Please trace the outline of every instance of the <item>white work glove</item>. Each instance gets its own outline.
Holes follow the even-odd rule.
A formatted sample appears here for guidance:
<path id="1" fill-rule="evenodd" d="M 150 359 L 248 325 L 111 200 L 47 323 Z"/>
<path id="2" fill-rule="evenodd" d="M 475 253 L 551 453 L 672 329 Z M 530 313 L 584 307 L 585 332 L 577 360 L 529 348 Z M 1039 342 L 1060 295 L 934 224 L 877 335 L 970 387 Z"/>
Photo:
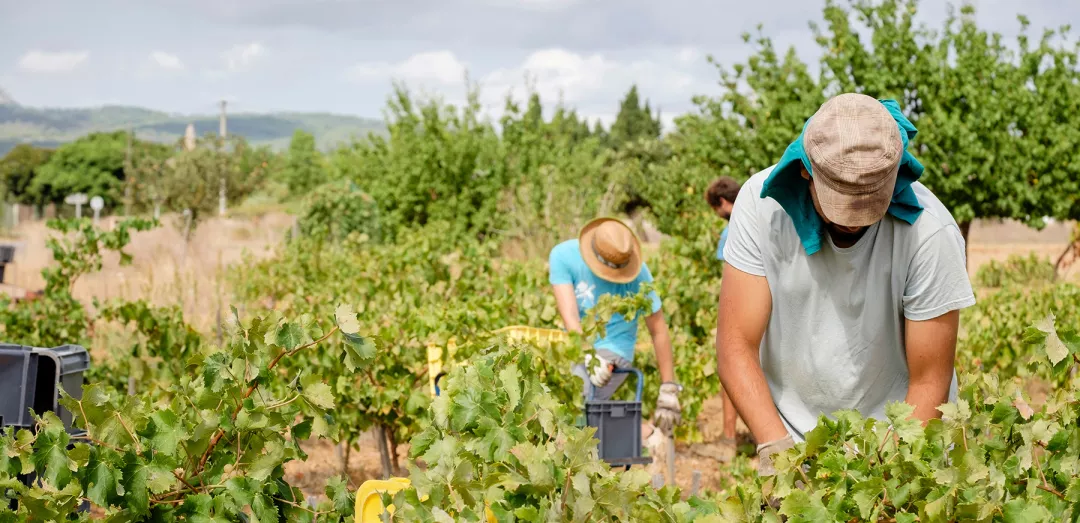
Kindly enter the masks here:
<path id="1" fill-rule="evenodd" d="M 772 458 L 776 455 L 794 447 L 795 444 L 792 436 L 789 434 L 783 438 L 761 444 L 756 448 L 759 459 L 758 475 L 765 477 L 772 476 L 776 473 Z"/>
<path id="2" fill-rule="evenodd" d="M 661 385 L 654 414 L 654 423 L 658 429 L 662 431 L 665 436 L 671 437 L 675 426 L 679 424 L 681 420 L 681 408 L 678 399 L 678 394 L 682 388 L 680 385 L 670 382 L 666 382 Z"/>
<path id="3" fill-rule="evenodd" d="M 613 363 L 598 354 L 586 354 L 586 363 L 588 366 L 591 362 L 591 358 L 595 357 L 598 361 L 590 373 L 590 380 L 593 385 L 598 388 L 603 387 L 609 383 L 612 377 L 615 366 Z"/>

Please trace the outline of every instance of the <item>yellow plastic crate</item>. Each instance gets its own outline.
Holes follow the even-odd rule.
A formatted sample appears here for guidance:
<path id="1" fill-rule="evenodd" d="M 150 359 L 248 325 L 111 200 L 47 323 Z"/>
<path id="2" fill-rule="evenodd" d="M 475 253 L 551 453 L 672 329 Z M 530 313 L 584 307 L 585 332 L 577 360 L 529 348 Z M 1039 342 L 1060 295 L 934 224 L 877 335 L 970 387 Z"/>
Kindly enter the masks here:
<path id="1" fill-rule="evenodd" d="M 408 478 L 393 477 L 387 480 L 367 480 L 357 489 L 355 506 L 354 523 L 382 523 L 381 516 L 384 512 L 392 516 L 395 511 L 395 506 L 384 507 L 380 495 L 384 492 L 392 495 L 412 484 Z M 485 507 L 485 515 L 488 523 L 496 523 L 496 519 L 490 508 Z M 427 500 L 426 495 L 420 500 Z"/>
<path id="2" fill-rule="evenodd" d="M 408 478 L 399 478 L 395 477 L 388 480 L 367 480 L 359 488 L 356 494 L 354 522 L 359 523 L 381 523 L 380 515 L 385 512 L 391 515 L 395 512 L 395 506 L 384 507 L 380 495 L 384 492 L 392 495 L 407 487 L 411 484 Z"/>
<path id="3" fill-rule="evenodd" d="M 435 344 L 428 344 L 427 349 L 429 385 L 429 390 L 432 395 L 436 395 L 436 378 L 444 369 L 448 369 L 453 363 L 453 357 L 456 352 L 456 338 L 450 338 L 445 348 L 445 359 L 443 348 Z M 493 334 L 506 335 L 509 339 L 517 341 L 525 340 L 536 341 L 561 342 L 568 341 L 570 336 L 564 331 L 555 329 L 549 329 L 524 326 L 508 326 L 492 332 Z"/>
<path id="4" fill-rule="evenodd" d="M 443 369 L 444 365 L 448 367 L 452 364 L 454 356 L 456 352 L 456 338 L 449 339 L 445 348 L 447 359 L 446 363 L 443 360 L 443 347 L 433 344 L 427 345 L 429 388 L 431 395 L 436 395 L 436 386 L 435 381 L 437 376 Z"/>
<path id="5" fill-rule="evenodd" d="M 508 339 L 515 340 L 548 341 L 554 342 L 557 341 L 565 341 L 569 340 L 569 336 L 567 332 L 556 329 L 550 329 L 525 326 L 508 326 L 495 331 L 492 333 L 507 335 Z"/>

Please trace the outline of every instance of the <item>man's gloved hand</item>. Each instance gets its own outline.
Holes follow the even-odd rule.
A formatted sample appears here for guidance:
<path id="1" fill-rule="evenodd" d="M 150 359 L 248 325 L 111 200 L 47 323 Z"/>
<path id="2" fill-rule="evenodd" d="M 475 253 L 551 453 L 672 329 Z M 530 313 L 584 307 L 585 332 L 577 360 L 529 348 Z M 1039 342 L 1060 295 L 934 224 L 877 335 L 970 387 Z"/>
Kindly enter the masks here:
<path id="1" fill-rule="evenodd" d="M 675 426 L 681 422 L 681 407 L 678 400 L 678 394 L 681 390 L 681 386 L 675 383 L 670 382 L 666 382 L 661 385 L 654 415 L 654 423 L 663 433 L 666 437 L 671 437 Z"/>
<path id="2" fill-rule="evenodd" d="M 771 476 L 776 474 L 772 459 L 774 455 L 794 447 L 794 440 L 790 434 L 781 439 L 768 442 L 758 445 L 756 450 L 759 458 L 758 474 L 761 476 Z"/>
<path id="3" fill-rule="evenodd" d="M 598 388 L 603 387 L 609 383 L 615 367 L 613 363 L 602 356 L 598 354 L 590 354 L 586 356 L 587 366 L 593 356 L 598 360 L 597 364 L 590 373 L 590 380 L 593 385 Z"/>

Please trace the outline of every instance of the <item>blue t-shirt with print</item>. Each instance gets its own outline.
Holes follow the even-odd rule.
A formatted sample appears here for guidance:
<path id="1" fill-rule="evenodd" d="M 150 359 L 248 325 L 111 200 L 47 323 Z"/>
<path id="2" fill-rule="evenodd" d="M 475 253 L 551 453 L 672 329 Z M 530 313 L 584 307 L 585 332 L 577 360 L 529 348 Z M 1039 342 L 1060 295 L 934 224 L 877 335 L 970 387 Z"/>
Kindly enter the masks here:
<path id="1" fill-rule="evenodd" d="M 719 261 L 724 261 L 724 257 L 723 253 L 724 247 L 726 243 L 728 233 L 728 229 L 726 227 L 722 232 L 719 239 L 716 257 Z"/>
<path id="2" fill-rule="evenodd" d="M 584 318 L 587 310 L 595 306 L 600 296 L 609 294 L 619 296 L 633 295 L 638 292 L 642 283 L 652 282 L 653 278 L 646 264 L 643 263 L 640 273 L 634 281 L 626 284 L 620 284 L 601 279 L 590 270 L 581 256 L 578 239 L 572 239 L 559 244 L 552 249 L 549 259 L 549 280 L 552 285 L 565 284 L 573 284 L 580 318 Z M 637 338 L 637 317 L 628 322 L 621 314 L 615 313 L 606 326 L 606 336 L 594 343 L 594 347 L 609 350 L 629 361 L 633 361 L 634 349 Z M 654 292 L 650 292 L 653 314 L 661 309 L 660 297 Z"/>

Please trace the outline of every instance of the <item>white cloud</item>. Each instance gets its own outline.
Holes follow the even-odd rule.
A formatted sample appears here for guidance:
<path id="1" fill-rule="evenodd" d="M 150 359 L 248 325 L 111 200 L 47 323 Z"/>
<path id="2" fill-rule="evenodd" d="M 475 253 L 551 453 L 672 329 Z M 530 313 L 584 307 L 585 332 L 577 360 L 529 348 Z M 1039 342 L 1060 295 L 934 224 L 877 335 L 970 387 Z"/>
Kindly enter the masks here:
<path id="1" fill-rule="evenodd" d="M 23 55 L 20 59 L 18 64 L 21 69 L 32 72 L 41 73 L 55 73 L 72 71 L 85 63 L 89 59 L 90 51 L 69 51 L 55 52 L 32 50 Z"/>
<path id="2" fill-rule="evenodd" d="M 266 55 L 266 49 L 260 42 L 253 42 L 246 44 L 236 45 L 222 54 L 226 67 L 229 71 L 236 72 L 246 70 L 257 60 Z"/>
<path id="3" fill-rule="evenodd" d="M 161 51 L 155 51 L 150 54 L 151 59 L 157 67 L 165 70 L 176 71 L 181 71 L 185 69 L 185 66 L 178 56 Z"/>
<path id="4" fill-rule="evenodd" d="M 698 77 L 693 70 L 700 65 L 696 59 L 702 55 L 695 48 L 675 49 L 650 55 L 650 59 L 621 59 L 601 53 L 584 54 L 561 48 L 551 48 L 534 51 L 516 66 L 498 68 L 470 75 L 479 83 L 481 104 L 487 115 L 497 119 L 505 109 L 505 98 L 509 93 L 517 102 L 524 102 L 528 93 L 535 92 L 540 95 L 546 111 L 552 111 L 559 101 L 592 121 L 599 120 L 609 125 L 613 122 L 619 101 L 635 83 L 642 97 L 648 99 L 653 110 L 661 109 L 665 127 L 669 127 L 674 116 L 683 109 L 692 96 L 708 89 L 707 78 Z M 464 102 L 465 73 L 469 65 L 447 49 L 415 54 L 398 63 L 367 62 L 354 65 L 345 72 L 350 81 L 367 85 L 386 85 L 392 80 L 400 81 L 423 97 L 427 93 L 434 93 L 445 101 L 457 105 Z"/>
<path id="5" fill-rule="evenodd" d="M 584 115 L 595 116 L 608 124 L 613 120 L 612 110 L 631 85 L 637 84 L 642 97 L 650 99 L 654 110 L 666 100 L 687 100 L 694 94 L 700 81 L 677 60 L 654 61 L 650 60 L 621 61 L 599 54 L 583 55 L 568 50 L 555 48 L 537 51 L 528 56 L 520 66 L 495 70 L 483 77 L 481 83 L 485 100 L 497 104 L 512 89 L 520 100 L 527 77 L 532 89 L 550 104 L 561 99 Z"/>
<path id="6" fill-rule="evenodd" d="M 404 82 L 408 85 L 419 85 L 423 86 L 432 84 L 439 87 L 463 84 L 467 64 L 461 61 L 450 51 L 442 50 L 415 54 L 403 61 L 396 64 L 381 62 L 371 62 L 358 64 L 349 68 L 346 73 L 347 77 L 356 82 L 384 82 L 391 79 Z"/>
<path id="7" fill-rule="evenodd" d="M 696 48 L 692 47 L 686 47 L 681 49 L 680 49 L 676 55 L 676 59 L 680 64 L 689 65 L 695 62 L 702 56 L 700 51 Z"/>
<path id="8" fill-rule="evenodd" d="M 541 98 L 552 100 L 560 97 L 572 104 L 587 98 L 603 88 L 606 77 L 617 66 L 599 54 L 585 56 L 562 49 L 548 49 L 534 52 L 519 66 L 512 68 L 504 68 L 493 71 L 482 78 L 481 85 L 487 95 L 502 97 L 508 91 L 528 81 Z"/>

